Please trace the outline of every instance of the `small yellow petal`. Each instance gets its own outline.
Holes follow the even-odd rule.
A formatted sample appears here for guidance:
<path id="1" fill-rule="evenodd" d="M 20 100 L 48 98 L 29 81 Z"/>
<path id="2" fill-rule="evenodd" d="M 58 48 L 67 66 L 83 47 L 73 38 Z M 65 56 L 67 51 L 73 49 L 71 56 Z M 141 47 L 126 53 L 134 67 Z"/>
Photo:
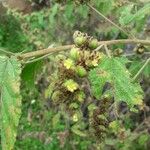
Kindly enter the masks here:
<path id="1" fill-rule="evenodd" d="M 69 59 L 68 59 L 64 61 L 64 66 L 68 69 L 69 69 L 74 66 L 74 64 L 73 60 Z"/>
<path id="2" fill-rule="evenodd" d="M 68 91 L 73 92 L 78 89 L 78 85 L 74 80 L 70 79 L 68 80 L 64 83 L 65 88 L 66 87 Z"/>
<path id="3" fill-rule="evenodd" d="M 76 114 L 74 114 L 72 119 L 73 119 L 74 122 L 77 122 L 78 120 L 78 115 Z"/>

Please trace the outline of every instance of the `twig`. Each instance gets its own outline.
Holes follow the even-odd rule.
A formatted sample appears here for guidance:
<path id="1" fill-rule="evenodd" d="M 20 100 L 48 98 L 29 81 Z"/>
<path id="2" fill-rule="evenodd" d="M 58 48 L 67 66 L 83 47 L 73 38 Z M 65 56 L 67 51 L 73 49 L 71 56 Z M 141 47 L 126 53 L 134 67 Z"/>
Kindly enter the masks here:
<path id="1" fill-rule="evenodd" d="M 5 49 L 0 48 L 0 52 L 2 52 L 9 55 L 15 55 L 15 53 L 9 51 L 3 50 Z"/>
<path id="2" fill-rule="evenodd" d="M 122 56 L 126 57 L 135 56 L 137 54 L 135 53 L 129 53 L 127 54 L 123 54 Z"/>
<path id="3" fill-rule="evenodd" d="M 99 44 L 102 45 L 102 44 L 105 45 L 105 44 L 108 45 L 123 44 L 139 44 L 146 45 L 150 45 L 150 40 L 146 40 L 134 39 L 117 39 L 119 40 L 114 40 L 104 41 L 100 41 Z"/>
<path id="4" fill-rule="evenodd" d="M 135 38 L 134 35 L 129 34 L 122 28 L 112 21 L 105 16 L 101 13 L 95 8 L 89 4 L 87 4 L 89 7 L 90 8 L 95 11 L 95 12 L 106 20 L 117 28 L 129 37 L 131 38 Z"/>
<path id="5" fill-rule="evenodd" d="M 124 54 L 122 56 L 127 57 L 138 55 L 136 53 L 128 53 L 128 54 Z M 145 56 L 145 55 L 150 55 L 150 52 L 144 52 L 142 55 L 142 56 L 144 55 Z M 141 54 L 140 54 L 141 55 Z"/>
<path id="6" fill-rule="evenodd" d="M 26 61 L 25 64 L 28 64 L 36 62 L 48 57 L 48 56 L 52 55 L 50 54 L 50 53 L 43 56 L 36 58 L 32 60 Z"/>
<path id="7" fill-rule="evenodd" d="M 150 55 L 150 52 L 144 52 L 145 55 Z"/>
<path id="8" fill-rule="evenodd" d="M 107 46 L 108 45 L 104 45 L 105 50 L 108 57 L 111 58 L 111 55 Z"/>
<path id="9" fill-rule="evenodd" d="M 18 56 L 19 59 L 25 59 L 33 57 L 36 57 L 44 55 L 51 53 L 63 51 L 71 49 L 74 45 L 64 45 L 66 46 L 62 46 L 53 48 L 49 48 L 36 51 L 25 53 Z M 99 42 L 99 45 L 105 45 L 109 46 L 107 45 L 123 44 L 131 43 L 132 44 L 140 44 L 138 43 L 145 45 L 150 45 L 150 40 L 139 40 L 135 39 L 137 40 L 133 39 L 120 39 L 118 40 L 102 41 Z"/>
<path id="10" fill-rule="evenodd" d="M 133 81 L 140 75 L 149 62 L 150 60 L 150 59 L 149 57 L 141 68 L 133 78 Z"/>
<path id="11" fill-rule="evenodd" d="M 98 51 L 105 45 L 100 45 L 93 51 Z"/>

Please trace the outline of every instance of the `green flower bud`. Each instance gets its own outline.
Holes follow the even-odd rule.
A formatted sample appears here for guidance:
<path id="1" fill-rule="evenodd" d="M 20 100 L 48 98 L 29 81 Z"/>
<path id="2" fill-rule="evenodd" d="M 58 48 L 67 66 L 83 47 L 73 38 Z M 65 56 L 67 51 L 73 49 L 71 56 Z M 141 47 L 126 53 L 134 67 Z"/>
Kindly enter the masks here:
<path id="1" fill-rule="evenodd" d="M 70 55 L 71 59 L 76 60 L 80 59 L 79 58 L 79 54 L 80 56 L 79 52 L 79 48 L 72 48 L 70 52 Z"/>
<path id="2" fill-rule="evenodd" d="M 79 102 L 83 102 L 86 97 L 85 93 L 83 91 L 79 91 L 75 96 L 76 96 L 76 98 Z"/>
<path id="3" fill-rule="evenodd" d="M 76 46 L 81 46 L 85 44 L 86 42 L 86 37 L 80 36 L 78 38 L 77 36 L 74 40 L 74 42 Z"/>
<path id="4" fill-rule="evenodd" d="M 96 39 L 92 39 L 89 43 L 89 48 L 92 49 L 96 49 L 98 46 L 98 40 Z"/>
<path id="5" fill-rule="evenodd" d="M 54 102 L 58 102 L 60 98 L 60 91 L 55 91 L 52 95 L 52 97 L 51 97 L 53 101 Z"/>
<path id="6" fill-rule="evenodd" d="M 79 77 L 84 77 L 88 74 L 87 73 L 86 69 L 82 66 L 77 66 L 76 68 L 76 72 Z"/>
<path id="7" fill-rule="evenodd" d="M 80 106 L 76 103 L 71 103 L 69 106 L 69 108 L 74 109 L 76 109 Z"/>

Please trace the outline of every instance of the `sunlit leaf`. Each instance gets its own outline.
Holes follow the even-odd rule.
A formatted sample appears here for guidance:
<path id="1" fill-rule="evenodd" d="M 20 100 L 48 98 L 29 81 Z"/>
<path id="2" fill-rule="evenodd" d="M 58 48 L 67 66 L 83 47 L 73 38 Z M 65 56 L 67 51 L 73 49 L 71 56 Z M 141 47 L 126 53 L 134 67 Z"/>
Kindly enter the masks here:
<path id="1" fill-rule="evenodd" d="M 107 58 L 107 56 L 105 60 L 104 58 L 100 64 L 99 63 L 99 68 L 100 68 L 109 73 L 109 81 L 112 85 L 113 92 L 115 100 L 119 101 L 123 101 L 127 103 L 128 105 L 133 106 L 139 104 L 141 104 L 143 96 L 142 95 L 142 91 L 139 85 L 137 84 L 132 83 L 132 80 L 131 80 L 129 71 L 127 70 L 125 65 L 126 61 L 126 59 L 122 58 Z"/>
<path id="2" fill-rule="evenodd" d="M 1 101 L 1 137 L 2 149 L 5 150 L 12 150 L 16 139 L 17 131 L 17 127 L 19 123 L 19 119 L 21 114 L 21 105 L 20 86 L 20 81 L 21 65 L 15 57 L 9 58 L 4 56 L 0 56 L 0 81 Z"/>

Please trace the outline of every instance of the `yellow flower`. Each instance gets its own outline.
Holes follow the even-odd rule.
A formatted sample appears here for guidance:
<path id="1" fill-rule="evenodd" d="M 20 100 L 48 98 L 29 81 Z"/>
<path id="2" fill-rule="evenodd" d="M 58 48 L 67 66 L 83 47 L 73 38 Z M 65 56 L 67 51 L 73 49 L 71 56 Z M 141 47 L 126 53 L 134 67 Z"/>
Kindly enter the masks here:
<path id="1" fill-rule="evenodd" d="M 73 60 L 69 59 L 66 59 L 64 62 L 64 66 L 68 69 L 69 69 L 74 66 L 74 64 Z"/>
<path id="2" fill-rule="evenodd" d="M 98 66 L 98 61 L 99 60 L 95 59 L 91 62 L 94 67 Z"/>
<path id="3" fill-rule="evenodd" d="M 109 127 L 113 132 L 117 133 L 118 132 L 120 128 L 120 124 L 119 121 L 112 121 L 111 123 L 110 121 Z"/>
<path id="4" fill-rule="evenodd" d="M 70 79 L 68 80 L 64 83 L 65 88 L 66 87 L 68 91 L 73 92 L 78 89 L 78 85 L 74 80 Z"/>
<path id="5" fill-rule="evenodd" d="M 78 115 L 76 114 L 74 114 L 72 118 L 73 121 L 76 122 L 78 121 Z"/>

